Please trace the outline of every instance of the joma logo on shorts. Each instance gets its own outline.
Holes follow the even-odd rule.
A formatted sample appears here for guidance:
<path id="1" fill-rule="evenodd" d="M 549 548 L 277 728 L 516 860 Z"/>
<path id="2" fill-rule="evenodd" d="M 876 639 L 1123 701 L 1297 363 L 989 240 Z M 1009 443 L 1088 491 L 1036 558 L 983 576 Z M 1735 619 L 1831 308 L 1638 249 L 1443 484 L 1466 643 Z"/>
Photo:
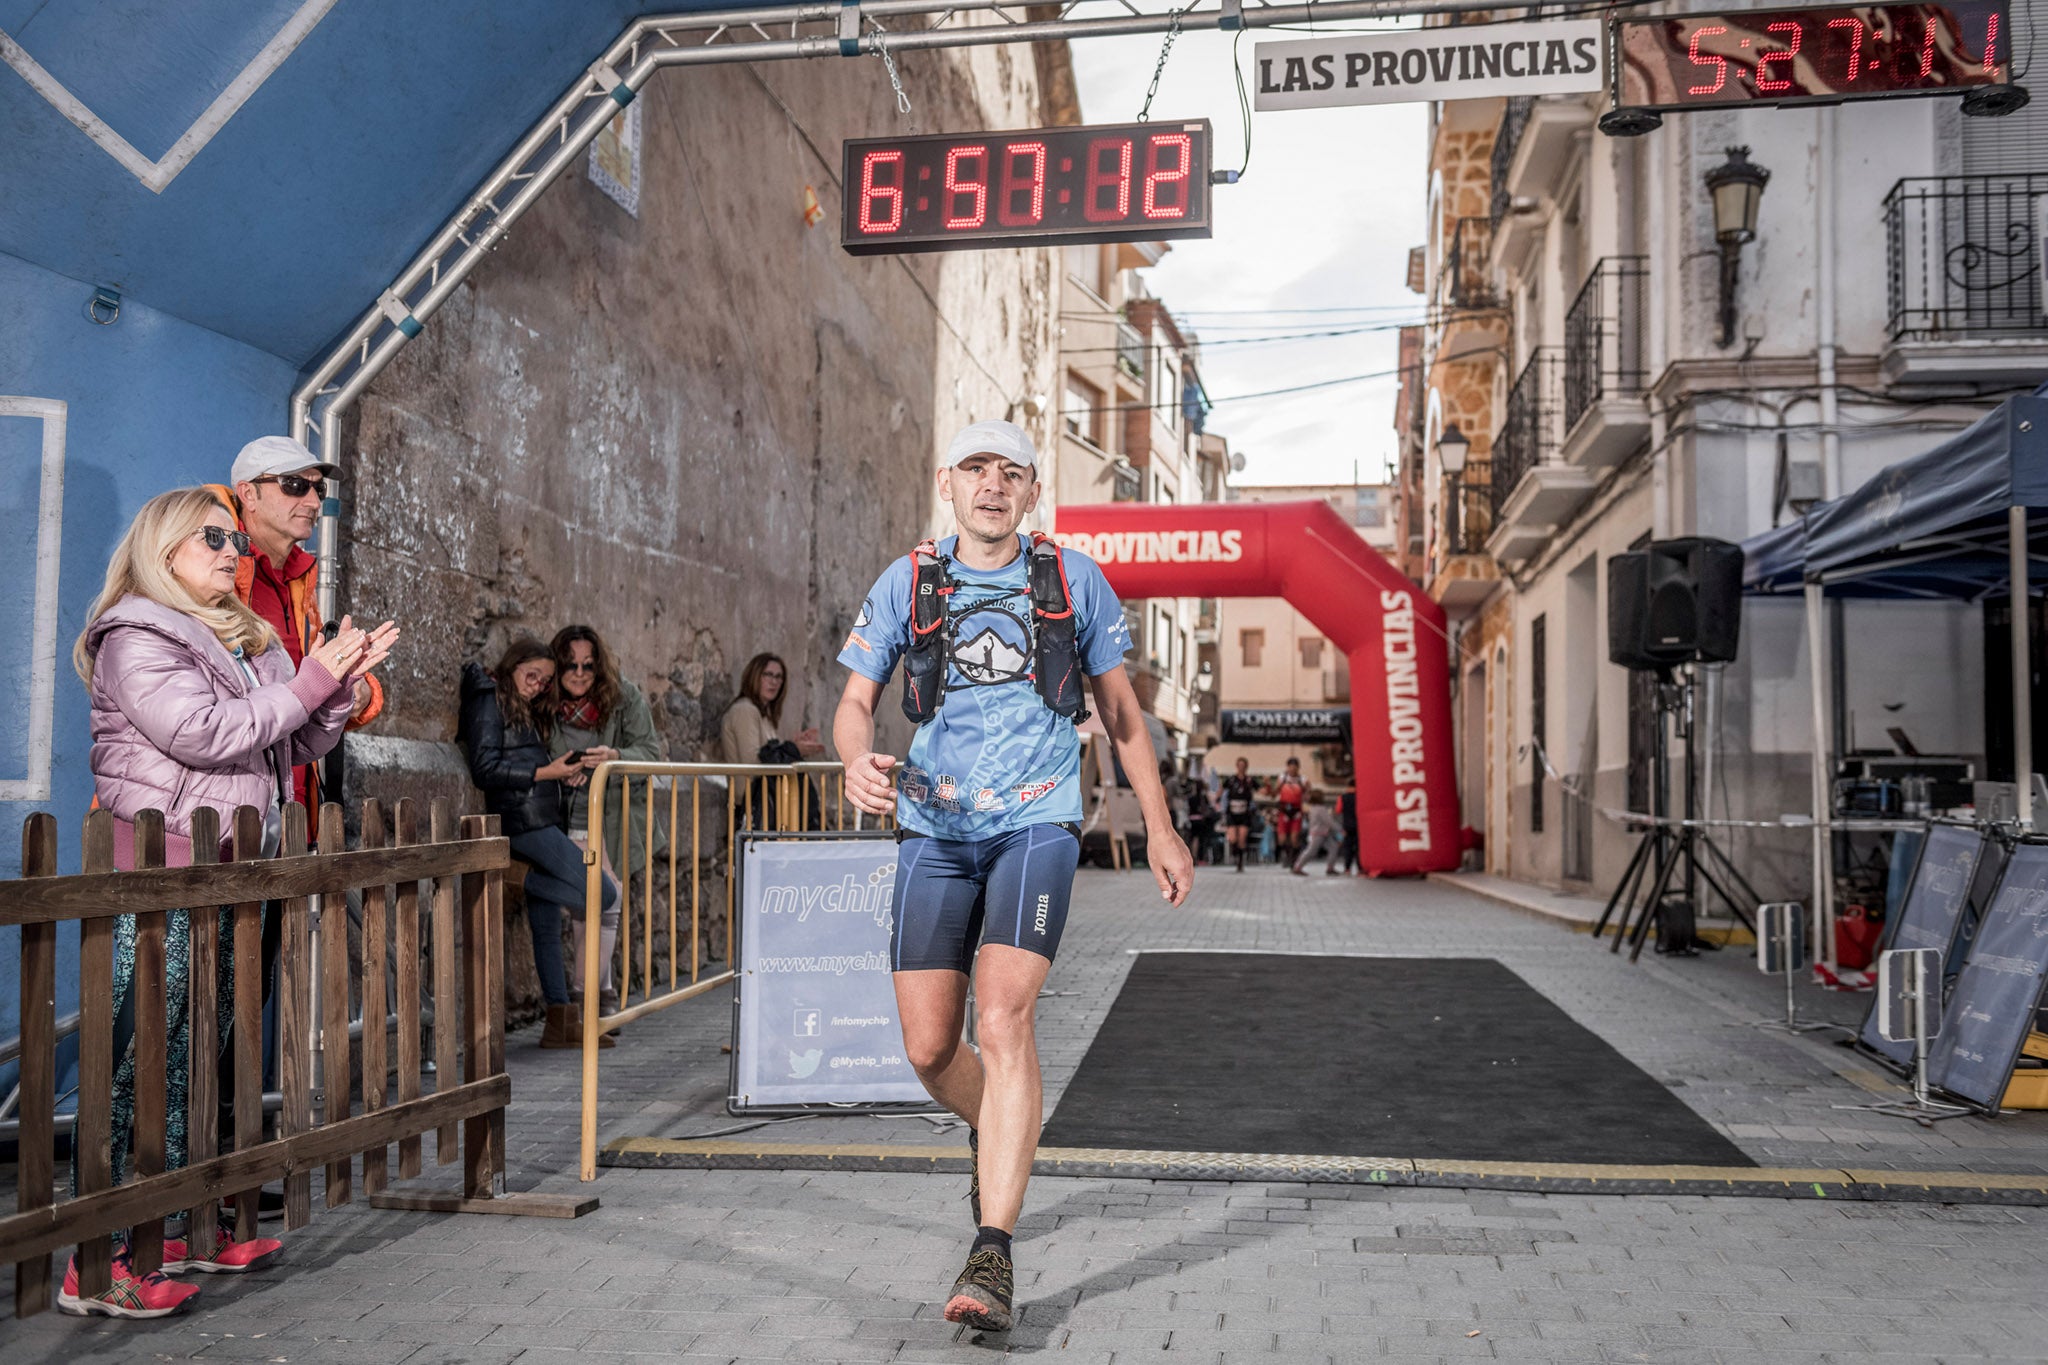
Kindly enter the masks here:
<path id="1" fill-rule="evenodd" d="M 1049 894 L 1041 894 L 1037 901 L 1034 923 L 1034 929 L 1036 933 L 1042 936 L 1046 931 L 1049 912 Z"/>

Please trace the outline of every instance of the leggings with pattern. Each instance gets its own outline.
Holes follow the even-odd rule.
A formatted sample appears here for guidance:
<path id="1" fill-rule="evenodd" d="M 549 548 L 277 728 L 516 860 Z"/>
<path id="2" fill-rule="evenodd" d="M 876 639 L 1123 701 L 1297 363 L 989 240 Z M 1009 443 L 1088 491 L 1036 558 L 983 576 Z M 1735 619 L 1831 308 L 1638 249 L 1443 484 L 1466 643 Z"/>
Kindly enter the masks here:
<path id="1" fill-rule="evenodd" d="M 190 967 L 190 926 L 187 911 L 168 912 L 165 942 L 166 1064 L 166 1121 L 164 1170 L 182 1169 L 187 1160 L 192 986 Z M 135 1123 L 136 1035 L 134 988 L 138 931 L 136 917 L 127 914 L 116 919 L 114 938 L 113 1000 L 115 1073 L 113 1078 L 110 1135 L 112 1179 L 117 1186 L 127 1179 Z M 221 908 L 218 967 L 212 1006 L 216 1011 L 216 1037 L 225 1049 L 232 1017 L 234 972 L 231 911 Z M 78 1194 L 77 1154 L 74 1147 L 71 1192 Z M 208 983 L 197 983 L 203 993 Z M 206 1064 L 218 1065 L 218 1056 Z"/>

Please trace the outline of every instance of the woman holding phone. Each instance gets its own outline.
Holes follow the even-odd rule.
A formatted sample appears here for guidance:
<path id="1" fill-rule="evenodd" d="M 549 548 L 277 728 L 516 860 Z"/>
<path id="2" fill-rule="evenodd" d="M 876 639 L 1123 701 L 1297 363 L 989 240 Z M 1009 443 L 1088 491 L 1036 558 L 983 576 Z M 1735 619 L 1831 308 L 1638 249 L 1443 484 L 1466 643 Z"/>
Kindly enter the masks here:
<path id="1" fill-rule="evenodd" d="M 514 856 L 530 866 L 524 884 L 528 923 L 546 1012 L 541 1048 L 581 1048 L 583 1027 L 580 1011 L 571 1003 L 563 955 L 562 914 L 565 907 L 584 905 L 586 895 L 583 855 L 566 833 L 562 783 L 585 775 L 580 753 L 552 757 L 547 747 L 555 716 L 555 658 L 547 644 L 526 636 L 508 646 L 493 672 L 473 662 L 463 668 L 458 740 L 463 744 L 472 780 L 483 793 L 486 810 L 499 816 Z M 603 876 L 604 914 L 613 912 L 620 896 L 616 882 Z M 613 1046 L 612 1039 L 600 1037 L 600 1046 Z"/>
<path id="2" fill-rule="evenodd" d="M 548 749 L 557 757 L 578 754 L 585 772 L 566 780 L 566 831 L 579 850 L 587 848 L 589 820 L 589 771 L 608 761 L 657 762 L 667 757 L 642 688 L 618 672 L 611 653 L 593 626 L 578 624 L 563 627 L 552 639 L 559 698 Z M 606 847 L 599 852 L 606 872 L 618 875 L 611 860 L 618 850 L 621 825 L 626 824 L 626 880 L 638 873 L 644 884 L 650 857 L 659 865 L 668 849 L 667 828 L 659 819 L 650 825 L 643 801 L 628 809 L 623 798 L 624 782 L 614 782 L 606 794 L 604 820 Z M 620 929 L 617 905 L 601 914 L 599 1012 L 608 1015 L 618 1010 L 613 961 Z M 572 918 L 574 952 L 569 963 L 570 995 L 579 998 L 584 978 L 581 962 L 587 943 L 582 917 Z"/>
<path id="3" fill-rule="evenodd" d="M 134 867 L 136 816 L 148 809 L 163 813 L 167 865 L 190 865 L 193 813 L 211 807 L 227 830 L 237 807 L 249 805 L 265 813 L 266 851 L 274 853 L 293 766 L 321 759 L 335 746 L 351 712 L 355 679 L 385 661 L 399 633 L 390 621 L 367 633 L 344 617 L 335 636 L 308 651 L 296 669 L 273 629 L 235 597 L 236 562 L 250 551 L 248 539 L 206 488 L 166 492 L 146 502 L 117 546 L 72 658 L 90 694 L 91 763 L 97 804 L 114 815 L 116 866 Z M 163 1271 L 138 1276 L 118 1235 L 110 1290 L 93 1298 L 80 1295 L 74 1260 L 58 1300 L 65 1312 L 132 1318 L 160 1317 L 187 1307 L 199 1290 L 168 1277 L 184 1272 L 237 1273 L 258 1269 L 282 1248 L 274 1238 L 236 1242 L 223 1221 L 215 1251 L 202 1255 L 188 1231 L 165 1239 Z M 216 981 L 191 980 L 188 913 L 172 911 L 166 933 L 167 1072 L 165 1170 L 185 1166 L 191 1010 L 217 1010 L 216 1038 L 229 1038 L 235 970 L 255 968 L 223 954 Z M 114 977 L 115 1053 L 110 1150 L 115 1184 L 123 1181 L 134 1126 L 136 919 L 116 919 Z M 232 935 L 223 910 L 223 943 Z"/>

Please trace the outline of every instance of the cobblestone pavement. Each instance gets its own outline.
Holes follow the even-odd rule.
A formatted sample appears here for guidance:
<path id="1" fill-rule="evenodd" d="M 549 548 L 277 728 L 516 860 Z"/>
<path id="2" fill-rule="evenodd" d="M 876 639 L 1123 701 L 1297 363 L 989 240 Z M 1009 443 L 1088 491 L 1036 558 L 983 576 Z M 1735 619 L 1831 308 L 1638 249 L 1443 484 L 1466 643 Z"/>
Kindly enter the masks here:
<path id="1" fill-rule="evenodd" d="M 968 1230 L 963 1178 L 845 1173 L 605 1170 L 593 1187 L 604 1207 L 579 1222 L 334 1211 L 292 1236 L 286 1265 L 246 1280 L 205 1280 L 201 1311 L 160 1324 L 109 1324 L 49 1316 L 0 1326 L 0 1355 L 8 1364 L 189 1358 L 360 1365 L 591 1362 L 631 1354 L 703 1364 L 744 1360 L 970 1362 L 1008 1352 L 1082 1363 L 1395 1360 L 1754 1361 L 2048 1360 L 2048 1209 L 1752 1199 L 1535 1195 L 1367 1187 L 1038 1178 L 1018 1231 L 1020 1325 L 1006 1337 L 976 1337 L 939 1319 L 934 1302 L 959 1266 Z M 1085 872 L 1039 1026 L 1050 1100 L 1056 1100 L 1121 984 L 1133 950 L 1177 948 L 1497 957 L 1685 1099 L 1761 1164 L 2048 1172 L 2048 1114 L 1916 1124 L 1836 1109 L 1894 1088 L 1842 1048 L 1753 1026 L 1783 1009 L 1781 989 L 1737 952 L 1630 966 L 1564 926 L 1437 884 L 1295 877 L 1262 868 L 1241 875 L 1205 869 L 1188 908 L 1163 907 L 1140 876 Z M 725 1128 L 727 1001 L 705 998 L 636 1024 L 604 1059 L 604 1136 L 689 1136 Z M 531 1030 L 510 1040 L 515 1099 L 509 1131 L 514 1186 L 575 1189 L 577 1056 L 534 1051 Z M 962 1141 L 922 1120 L 838 1119 L 790 1124 L 768 1136 L 803 1141 Z M 1854 1024 L 1865 1001 L 1801 989 L 1802 1014 Z"/>

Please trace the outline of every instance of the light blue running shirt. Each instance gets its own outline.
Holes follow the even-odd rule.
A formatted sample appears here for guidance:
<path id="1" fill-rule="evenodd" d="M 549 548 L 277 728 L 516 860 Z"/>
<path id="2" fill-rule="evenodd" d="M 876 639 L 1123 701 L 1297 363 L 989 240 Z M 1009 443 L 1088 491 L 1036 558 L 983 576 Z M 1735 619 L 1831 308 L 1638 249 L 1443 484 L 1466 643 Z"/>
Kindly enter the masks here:
<path id="1" fill-rule="evenodd" d="M 955 641 L 946 694 L 934 718 L 918 729 L 901 771 L 897 818 L 906 828 L 948 840 L 979 840 L 1034 824 L 1080 821 L 1082 813 L 1077 727 L 1045 706 L 1031 679 L 1033 623 L 1028 594 L 1028 538 L 1020 536 L 1022 551 L 1006 568 L 992 572 L 975 571 L 953 559 L 949 570 L 957 586 L 948 615 Z M 908 554 L 892 561 L 869 591 L 838 662 L 886 687 L 909 642 L 909 607 L 914 574 Z M 1066 577 L 1078 619 L 1078 647 L 1083 671 L 1092 678 L 1121 667 L 1131 636 L 1119 602 L 1093 559 L 1072 550 L 1064 550 Z M 938 552 L 950 559 L 957 543 L 957 535 L 938 542 Z M 881 705 L 900 707 L 898 690 L 890 688 Z"/>

